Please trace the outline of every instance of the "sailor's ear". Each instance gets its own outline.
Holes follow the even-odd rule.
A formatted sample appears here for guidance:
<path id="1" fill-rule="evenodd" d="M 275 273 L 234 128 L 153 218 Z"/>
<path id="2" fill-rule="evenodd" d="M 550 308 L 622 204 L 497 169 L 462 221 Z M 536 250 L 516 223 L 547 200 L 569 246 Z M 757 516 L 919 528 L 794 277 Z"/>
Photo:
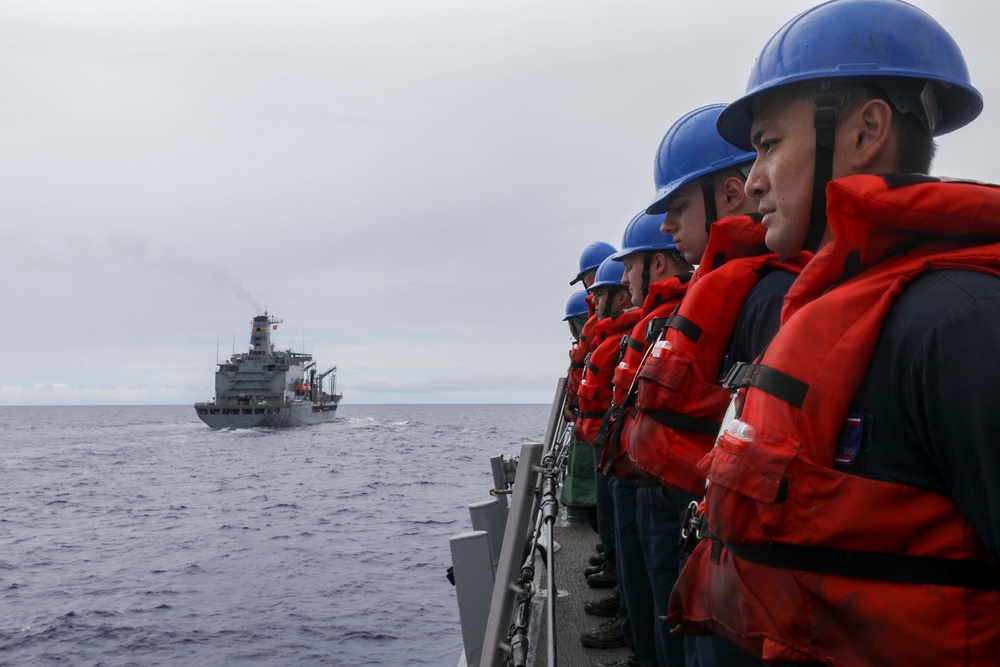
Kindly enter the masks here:
<path id="1" fill-rule="evenodd" d="M 740 213 L 747 198 L 744 181 L 734 176 L 730 176 L 724 180 L 718 190 L 722 198 L 720 209 L 723 213 L 718 217 L 723 217 Z"/>
<path id="2" fill-rule="evenodd" d="M 892 126 L 893 110 L 887 101 L 878 98 L 874 98 L 865 102 L 849 114 L 837 129 L 839 151 L 845 159 L 844 167 L 851 173 L 869 173 L 895 170 L 894 149 Z"/>
<path id="3" fill-rule="evenodd" d="M 651 272 L 657 274 L 661 273 L 667 269 L 667 261 L 666 254 L 660 251 L 651 253 L 651 262 L 650 264 Z"/>

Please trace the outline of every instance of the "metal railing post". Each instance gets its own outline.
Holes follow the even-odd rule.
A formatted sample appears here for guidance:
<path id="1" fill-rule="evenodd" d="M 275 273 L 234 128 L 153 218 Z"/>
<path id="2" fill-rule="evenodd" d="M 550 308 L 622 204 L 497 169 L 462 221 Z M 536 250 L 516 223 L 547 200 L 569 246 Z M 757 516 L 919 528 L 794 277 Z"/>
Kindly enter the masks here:
<path id="1" fill-rule="evenodd" d="M 531 538 L 530 532 L 533 527 L 539 492 L 539 474 L 538 469 L 543 447 L 541 443 L 522 445 L 515 480 L 510 509 L 507 519 L 499 564 L 492 594 L 492 612 L 489 618 L 484 639 L 480 667 L 500 667 L 508 647 L 501 643 L 506 639 L 513 614 L 516 592 L 513 584 L 517 580 L 525 555 L 525 548 Z"/>

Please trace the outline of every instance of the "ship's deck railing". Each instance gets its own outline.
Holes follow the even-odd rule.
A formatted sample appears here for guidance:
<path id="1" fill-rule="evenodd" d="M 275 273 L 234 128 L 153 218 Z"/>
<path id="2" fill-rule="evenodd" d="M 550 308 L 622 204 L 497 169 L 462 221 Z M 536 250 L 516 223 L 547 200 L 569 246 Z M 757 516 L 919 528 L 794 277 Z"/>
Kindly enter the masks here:
<path id="1" fill-rule="evenodd" d="M 572 428 L 564 421 L 565 381 L 560 379 L 551 410 L 544 443 L 525 444 L 521 449 L 512 486 L 509 477 L 509 470 L 498 456 L 493 459 L 496 493 L 510 495 L 511 500 L 502 534 L 500 553 L 491 572 L 483 573 L 482 559 L 487 558 L 490 541 L 499 541 L 500 537 L 481 530 L 452 537 L 453 567 L 461 617 L 467 664 L 483 667 L 522 666 L 540 663 L 539 656 L 534 656 L 530 634 L 540 626 L 533 612 L 540 607 L 534 554 L 541 553 L 546 561 L 546 614 L 545 619 L 547 664 L 555 666 L 555 637 L 553 553 L 553 530 L 558 508 L 557 485 L 572 439 Z M 486 600 L 482 595 L 483 579 L 493 573 L 493 595 Z M 478 506 L 470 506 L 475 528 Z"/>

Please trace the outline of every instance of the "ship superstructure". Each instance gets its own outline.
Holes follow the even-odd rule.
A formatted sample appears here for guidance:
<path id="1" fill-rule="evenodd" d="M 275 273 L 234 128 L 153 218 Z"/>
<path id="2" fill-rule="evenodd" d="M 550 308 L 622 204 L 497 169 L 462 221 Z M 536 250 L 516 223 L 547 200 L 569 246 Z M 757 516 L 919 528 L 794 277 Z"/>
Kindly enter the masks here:
<path id="1" fill-rule="evenodd" d="M 243 428 L 257 426 L 277 427 L 313 424 L 333 419 L 342 396 L 336 392 L 336 366 L 320 373 L 311 354 L 275 350 L 270 334 L 284 321 L 272 317 L 266 311 L 251 321 L 250 347 L 247 352 L 234 353 L 228 361 L 219 363 L 215 378 L 215 398 L 207 403 L 195 403 L 195 409 L 202 421 L 214 428 Z M 324 389 L 325 379 L 329 377 L 329 392 Z"/>

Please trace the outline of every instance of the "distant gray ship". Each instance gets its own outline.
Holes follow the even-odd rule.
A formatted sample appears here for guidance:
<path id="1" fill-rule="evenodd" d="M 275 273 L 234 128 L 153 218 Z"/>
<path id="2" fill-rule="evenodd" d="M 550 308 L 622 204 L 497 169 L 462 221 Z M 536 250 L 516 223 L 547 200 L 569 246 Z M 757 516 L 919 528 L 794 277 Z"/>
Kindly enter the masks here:
<path id="1" fill-rule="evenodd" d="M 250 350 L 244 353 L 234 353 L 227 362 L 219 363 L 219 368 L 215 375 L 215 399 L 206 403 L 195 403 L 196 412 L 205 423 L 213 428 L 282 427 L 314 424 L 334 419 L 342 394 L 336 393 L 336 366 L 318 374 L 312 355 L 291 351 L 276 351 L 270 340 L 270 334 L 282 321 L 269 316 L 266 311 L 263 315 L 256 316 L 251 323 Z M 326 377 L 330 377 L 330 392 L 324 391 L 323 384 Z"/>

